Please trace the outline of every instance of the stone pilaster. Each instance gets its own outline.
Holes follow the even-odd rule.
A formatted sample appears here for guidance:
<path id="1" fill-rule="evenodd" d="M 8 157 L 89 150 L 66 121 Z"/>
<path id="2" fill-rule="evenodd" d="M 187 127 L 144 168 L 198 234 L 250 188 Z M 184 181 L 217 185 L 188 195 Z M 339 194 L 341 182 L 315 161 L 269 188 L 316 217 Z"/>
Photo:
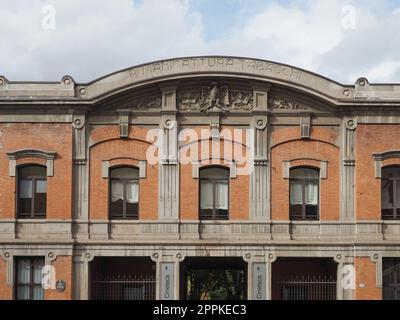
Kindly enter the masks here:
<path id="1" fill-rule="evenodd" d="M 178 130 L 176 102 L 176 86 L 171 87 L 161 87 L 162 95 L 162 105 L 160 129 L 161 136 L 160 139 L 160 145 L 159 180 L 159 220 L 179 220 L 179 175 L 178 152 Z"/>
<path id="2" fill-rule="evenodd" d="M 86 252 L 81 255 L 73 256 L 73 300 L 90 300 L 90 290 L 89 263 L 94 260 L 94 255 L 88 252 Z"/>
<path id="3" fill-rule="evenodd" d="M 156 300 L 179 300 L 180 278 L 180 263 L 183 261 L 184 257 L 182 253 L 178 252 L 172 255 L 165 255 L 157 252 L 152 255 L 152 260 L 156 262 Z"/>
<path id="4" fill-rule="evenodd" d="M 74 188 L 73 195 L 73 218 L 79 220 L 88 220 L 88 215 L 89 180 L 88 178 L 89 174 L 87 148 L 87 135 L 86 114 L 74 114 L 72 126 L 73 126 L 73 184 Z"/>
<path id="5" fill-rule="evenodd" d="M 269 200 L 270 196 L 269 189 L 269 180 L 270 176 L 269 172 L 268 153 L 269 148 L 268 137 L 268 96 L 269 86 L 253 84 L 254 100 L 254 104 L 253 115 L 251 124 L 251 128 L 253 132 L 252 152 L 253 162 L 253 169 L 251 173 L 250 184 L 250 220 L 266 221 L 270 220 L 270 204 Z"/>
<path id="6" fill-rule="evenodd" d="M 343 253 L 337 253 L 333 260 L 337 263 L 337 269 L 336 292 L 336 296 L 337 300 L 354 300 L 354 293 L 356 282 L 356 278 L 355 280 L 356 274 L 354 264 L 354 256 L 347 256 Z"/>
<path id="7" fill-rule="evenodd" d="M 355 187 L 354 189 L 355 181 L 355 167 L 356 163 L 355 156 L 355 140 L 357 124 L 357 118 L 344 117 L 342 127 L 342 144 L 341 183 L 341 220 L 348 221 L 353 221 L 356 219 L 354 210 L 355 208 Z"/>

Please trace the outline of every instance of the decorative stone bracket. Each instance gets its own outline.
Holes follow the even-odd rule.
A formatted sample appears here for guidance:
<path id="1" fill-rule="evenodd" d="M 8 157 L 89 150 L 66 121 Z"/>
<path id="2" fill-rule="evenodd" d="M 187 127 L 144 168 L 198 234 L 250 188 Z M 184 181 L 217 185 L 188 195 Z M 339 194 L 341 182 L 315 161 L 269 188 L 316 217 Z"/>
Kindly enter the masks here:
<path id="1" fill-rule="evenodd" d="M 400 163 L 400 150 L 393 150 L 385 152 L 372 154 L 375 161 L 375 177 L 378 178 L 382 178 L 382 172 L 383 162 L 386 160 L 393 159 L 397 158 Z"/>
<path id="2" fill-rule="evenodd" d="M 301 116 L 300 121 L 300 131 L 301 139 L 310 139 L 311 135 L 311 114 L 309 114 Z"/>
<path id="3" fill-rule="evenodd" d="M 8 152 L 7 155 L 9 160 L 9 176 L 14 177 L 16 173 L 17 160 L 22 158 L 33 157 L 44 159 L 46 160 L 47 172 L 47 176 L 51 177 L 54 173 L 54 160 L 57 152 L 49 151 L 45 151 L 33 149 L 22 149 L 24 150 L 19 150 L 12 152 Z"/>
<path id="4" fill-rule="evenodd" d="M 131 110 L 127 109 L 128 110 L 119 110 L 117 111 L 119 118 L 120 136 L 120 138 L 128 138 L 129 134 L 129 118 Z"/>
<path id="5" fill-rule="evenodd" d="M 312 159 L 305 159 L 303 160 L 308 160 L 315 161 L 319 162 L 320 176 L 321 179 L 327 179 L 328 167 L 328 161 Z M 290 177 L 290 169 L 296 166 L 292 165 L 294 161 L 301 160 L 299 159 L 295 159 L 297 160 L 284 161 L 283 162 L 283 178 L 285 179 L 289 179 Z"/>

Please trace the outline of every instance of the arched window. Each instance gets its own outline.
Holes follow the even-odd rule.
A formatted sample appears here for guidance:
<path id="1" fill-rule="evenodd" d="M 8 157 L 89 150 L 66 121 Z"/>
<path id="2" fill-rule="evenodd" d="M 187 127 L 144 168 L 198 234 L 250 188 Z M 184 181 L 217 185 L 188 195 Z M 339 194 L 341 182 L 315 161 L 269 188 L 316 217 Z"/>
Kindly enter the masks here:
<path id="1" fill-rule="evenodd" d="M 291 220 L 317 220 L 319 217 L 319 170 L 310 168 L 301 167 L 299 168 L 294 168 L 290 170 L 290 211 L 289 215 Z"/>
<path id="2" fill-rule="evenodd" d="M 45 218 L 46 214 L 47 190 L 47 173 L 46 167 L 37 165 L 32 165 L 28 166 L 23 166 L 18 168 L 17 205 L 17 214 L 18 218 Z"/>
<path id="3" fill-rule="evenodd" d="M 205 220 L 224 220 L 228 219 L 229 215 L 229 169 L 218 167 L 210 167 L 208 168 L 204 168 L 200 170 L 200 207 L 199 218 Z"/>
<path id="4" fill-rule="evenodd" d="M 381 203 L 382 219 L 391 220 L 400 219 L 400 166 L 392 166 L 390 167 L 386 167 L 382 169 L 381 192 Z"/>
<path id="5" fill-rule="evenodd" d="M 139 190 L 139 171 L 137 168 L 127 167 L 118 167 L 110 170 L 110 219 L 138 219 Z"/>

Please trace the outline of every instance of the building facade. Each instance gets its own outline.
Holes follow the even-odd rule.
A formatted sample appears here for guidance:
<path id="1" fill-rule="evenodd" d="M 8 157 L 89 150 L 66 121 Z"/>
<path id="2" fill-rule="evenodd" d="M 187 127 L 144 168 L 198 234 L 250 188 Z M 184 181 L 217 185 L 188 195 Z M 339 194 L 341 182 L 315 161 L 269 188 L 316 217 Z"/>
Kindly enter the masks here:
<path id="1" fill-rule="evenodd" d="M 219 299 L 396 299 L 400 296 L 400 84 L 371 84 L 363 77 L 353 85 L 344 85 L 295 67 L 254 59 L 230 57 L 188 57 L 155 62 L 119 71 L 85 84 L 76 83 L 71 76 L 64 76 L 60 82 L 13 82 L 0 75 L 0 299 Z"/>

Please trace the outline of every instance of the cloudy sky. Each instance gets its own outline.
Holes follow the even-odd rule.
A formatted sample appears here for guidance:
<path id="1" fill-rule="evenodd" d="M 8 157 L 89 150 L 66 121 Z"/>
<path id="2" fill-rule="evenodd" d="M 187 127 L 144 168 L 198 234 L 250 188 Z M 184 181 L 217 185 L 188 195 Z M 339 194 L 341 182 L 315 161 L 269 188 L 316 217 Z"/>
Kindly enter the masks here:
<path id="1" fill-rule="evenodd" d="M 159 59 L 192 55 L 229 55 L 259 58 L 290 64 L 316 72 L 340 82 L 353 84 L 358 77 L 365 76 L 372 82 L 400 82 L 400 0 L 191 0 L 2 0 L 0 6 L 0 73 L 10 80 L 60 80 L 63 75 L 69 74 L 78 82 L 86 82 L 116 70 Z"/>

